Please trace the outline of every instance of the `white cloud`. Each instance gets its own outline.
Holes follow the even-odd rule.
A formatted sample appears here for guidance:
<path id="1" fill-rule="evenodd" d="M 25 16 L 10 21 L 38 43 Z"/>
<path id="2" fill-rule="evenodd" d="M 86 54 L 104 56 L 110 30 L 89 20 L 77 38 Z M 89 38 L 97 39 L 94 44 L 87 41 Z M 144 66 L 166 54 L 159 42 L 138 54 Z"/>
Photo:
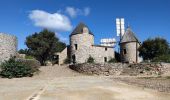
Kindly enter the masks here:
<path id="1" fill-rule="evenodd" d="M 91 8 L 87 7 L 83 9 L 76 8 L 72 7 L 66 7 L 65 11 L 70 17 L 74 18 L 78 16 L 78 15 L 82 15 L 87 16 L 90 14 L 90 9 Z"/>
<path id="2" fill-rule="evenodd" d="M 71 7 L 67 7 L 66 9 L 66 13 L 67 13 L 72 17 L 76 17 L 77 15 L 77 10 L 75 8 Z"/>
<path id="3" fill-rule="evenodd" d="M 40 27 L 54 30 L 58 32 L 61 31 L 69 31 L 73 28 L 72 27 L 71 23 L 68 17 L 59 13 L 52 13 L 52 14 L 45 11 L 39 10 L 34 10 L 30 12 L 29 17 L 34 23 L 34 25 Z"/>
<path id="4" fill-rule="evenodd" d="M 60 13 L 64 13 L 67 14 L 71 17 L 74 18 L 80 15 L 83 16 L 88 16 L 90 13 L 90 8 L 88 7 L 84 7 L 86 8 L 82 9 L 71 7 L 66 7 L 65 10 L 59 10 L 55 13 L 51 13 L 41 10 L 32 10 L 29 14 L 29 18 L 33 21 L 34 25 L 38 27 L 45 28 L 52 30 L 56 32 L 56 36 L 60 39 L 60 41 L 64 42 L 68 44 L 69 42 L 68 38 L 67 38 L 61 34 L 59 33 L 66 31 L 71 31 L 72 29 L 72 27 L 69 17 L 68 17 Z"/>
<path id="5" fill-rule="evenodd" d="M 90 8 L 86 7 L 85 9 L 84 7 L 84 15 L 87 16 L 90 14 Z"/>

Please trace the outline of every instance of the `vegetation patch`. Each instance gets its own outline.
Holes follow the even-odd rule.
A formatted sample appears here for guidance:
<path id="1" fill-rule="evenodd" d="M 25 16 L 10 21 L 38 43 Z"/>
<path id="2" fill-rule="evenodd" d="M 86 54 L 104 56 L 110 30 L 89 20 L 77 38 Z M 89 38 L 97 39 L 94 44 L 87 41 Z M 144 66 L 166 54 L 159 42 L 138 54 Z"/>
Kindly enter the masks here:
<path id="1" fill-rule="evenodd" d="M 41 64 L 40 63 L 40 62 L 34 59 L 17 59 L 15 60 L 23 64 L 30 66 L 35 72 L 40 70 L 39 69 L 39 68 Z"/>
<path id="2" fill-rule="evenodd" d="M 144 41 L 139 49 L 139 53 L 140 51 L 139 55 L 143 57 L 144 60 L 147 60 L 153 62 L 170 62 L 170 47 L 168 41 L 166 39 L 158 37 L 152 39 L 148 39 Z"/>
<path id="3" fill-rule="evenodd" d="M 68 57 L 64 60 L 64 64 L 68 64 L 71 63 L 70 59 Z"/>
<path id="4" fill-rule="evenodd" d="M 13 78 L 28 77 L 32 77 L 34 73 L 38 71 L 38 69 L 35 70 L 32 66 L 31 68 L 31 65 L 27 64 L 17 60 L 14 58 L 10 58 L 9 60 L 4 62 L 5 63 L 2 63 L 0 67 L 1 67 L 1 69 L 0 73 L 1 77 L 6 78 Z"/>
<path id="5" fill-rule="evenodd" d="M 116 63 L 118 61 L 114 58 L 112 58 L 107 62 L 110 63 Z"/>
<path id="6" fill-rule="evenodd" d="M 60 41 L 59 38 L 56 37 L 55 32 L 50 31 L 46 29 L 45 29 L 38 33 L 35 33 L 31 35 L 26 38 L 26 44 L 28 48 L 29 49 L 25 51 L 30 51 L 25 53 L 28 53 L 36 59 L 42 64 L 40 65 L 46 65 L 46 63 L 45 62 L 49 60 L 52 61 L 54 57 L 54 54 L 57 52 L 61 52 L 65 47 L 66 49 L 66 44 Z M 20 50 L 21 54 L 23 51 L 21 52 Z"/>
<path id="7" fill-rule="evenodd" d="M 170 76 L 166 76 L 166 79 L 170 79 Z"/>
<path id="8" fill-rule="evenodd" d="M 94 63 L 94 58 L 90 56 L 87 60 L 87 63 Z"/>

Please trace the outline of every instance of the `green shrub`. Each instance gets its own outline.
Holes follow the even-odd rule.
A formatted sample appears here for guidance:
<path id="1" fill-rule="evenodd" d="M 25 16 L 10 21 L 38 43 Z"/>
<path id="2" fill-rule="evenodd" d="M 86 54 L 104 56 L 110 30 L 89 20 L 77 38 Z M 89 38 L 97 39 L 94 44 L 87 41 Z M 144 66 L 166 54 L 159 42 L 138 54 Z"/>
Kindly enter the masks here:
<path id="1" fill-rule="evenodd" d="M 170 79 L 170 76 L 166 76 L 166 79 Z"/>
<path id="2" fill-rule="evenodd" d="M 17 59 L 15 60 L 26 65 L 30 66 L 34 71 L 38 71 L 40 66 L 41 66 L 40 62 L 34 59 Z"/>
<path id="3" fill-rule="evenodd" d="M 170 63 L 170 55 L 162 55 L 157 57 L 156 57 L 151 61 L 154 62 L 165 62 Z"/>
<path id="4" fill-rule="evenodd" d="M 5 78 L 17 78 L 22 77 L 26 77 L 30 76 L 29 77 L 33 76 L 33 75 L 35 71 L 32 67 L 28 65 L 16 60 L 13 58 L 9 59 L 10 60 L 3 62 L 5 63 L 2 63 L 0 67 L 1 67 L 0 75 Z"/>
<path id="5" fill-rule="evenodd" d="M 114 58 L 112 58 L 107 62 L 110 63 L 116 63 L 118 61 Z"/>
<path id="6" fill-rule="evenodd" d="M 35 59 L 35 58 L 29 55 L 27 55 L 26 54 L 25 59 Z"/>
<path id="7" fill-rule="evenodd" d="M 87 63 L 94 63 L 94 58 L 90 56 L 87 60 Z"/>
<path id="8" fill-rule="evenodd" d="M 64 64 L 69 64 L 71 62 L 69 58 L 68 57 L 64 60 Z"/>

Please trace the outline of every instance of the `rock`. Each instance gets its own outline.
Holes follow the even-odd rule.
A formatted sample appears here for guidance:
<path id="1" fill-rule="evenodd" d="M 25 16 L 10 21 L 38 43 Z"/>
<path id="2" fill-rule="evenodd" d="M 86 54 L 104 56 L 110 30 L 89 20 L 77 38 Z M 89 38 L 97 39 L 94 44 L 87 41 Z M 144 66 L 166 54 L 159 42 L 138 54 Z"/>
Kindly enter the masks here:
<path id="1" fill-rule="evenodd" d="M 147 63 L 131 64 L 114 63 L 110 64 L 89 64 L 83 63 L 85 64 L 80 64 L 70 65 L 70 68 L 81 73 L 89 74 L 102 75 L 107 75 L 105 76 L 112 75 L 131 75 L 135 76 L 140 75 L 156 75 L 160 74 L 159 75 L 163 73 L 167 69 L 163 64 Z"/>

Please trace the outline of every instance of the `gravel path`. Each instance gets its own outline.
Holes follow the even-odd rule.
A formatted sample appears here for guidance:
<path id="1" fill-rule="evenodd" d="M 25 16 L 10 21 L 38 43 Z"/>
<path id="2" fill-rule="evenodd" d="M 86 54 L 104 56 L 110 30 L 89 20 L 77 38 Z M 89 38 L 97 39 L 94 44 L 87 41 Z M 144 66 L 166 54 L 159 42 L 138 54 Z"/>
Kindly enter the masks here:
<path id="1" fill-rule="evenodd" d="M 34 77 L 34 78 L 39 79 L 52 79 L 50 78 L 54 79 L 52 78 L 65 77 L 70 77 L 79 76 L 83 76 L 83 74 L 81 74 L 75 71 L 70 69 L 68 66 L 69 65 L 60 66 L 56 65 L 54 66 L 44 66 L 40 68 L 40 74 L 35 76 Z"/>
<path id="2" fill-rule="evenodd" d="M 0 100 L 170 100 L 170 94 L 166 93 L 163 93 L 148 89 L 143 89 L 145 88 L 125 84 L 125 83 L 117 81 L 112 81 L 114 80 L 109 77 L 97 76 L 88 76 L 75 72 L 71 70 L 65 66 L 59 66 L 55 66 L 42 67 L 41 70 L 41 74 L 37 75 L 32 78 L 18 78 L 12 79 L 0 79 Z"/>

